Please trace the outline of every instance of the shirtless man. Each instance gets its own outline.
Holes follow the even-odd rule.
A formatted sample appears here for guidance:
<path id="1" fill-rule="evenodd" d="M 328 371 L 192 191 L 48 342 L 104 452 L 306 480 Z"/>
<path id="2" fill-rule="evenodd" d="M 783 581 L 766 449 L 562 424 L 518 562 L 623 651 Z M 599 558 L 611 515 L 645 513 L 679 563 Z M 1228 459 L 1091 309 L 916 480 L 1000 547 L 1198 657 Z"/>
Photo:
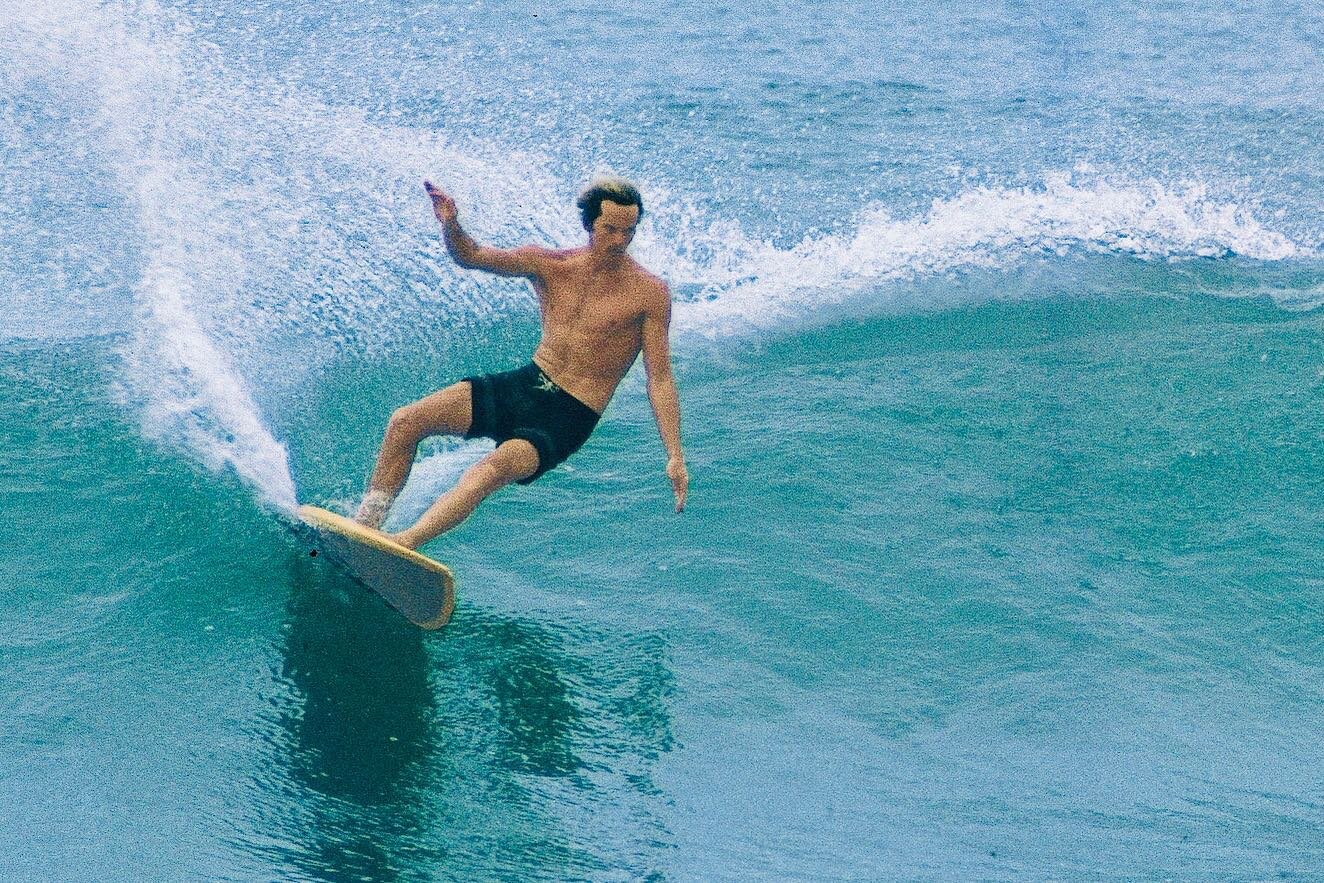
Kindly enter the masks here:
<path id="1" fill-rule="evenodd" d="M 479 245 L 459 227 L 455 201 L 429 181 L 424 182 L 450 254 L 461 267 L 529 279 L 539 299 L 543 335 L 530 363 L 521 369 L 466 378 L 392 413 L 378 459 L 356 521 L 378 529 L 411 470 L 419 441 L 439 434 L 495 439 L 497 448 L 471 468 L 410 527 L 390 537 L 408 548 L 416 548 L 463 522 L 488 495 L 512 482 L 529 484 L 569 457 L 587 440 L 621 380 L 642 350 L 647 376 L 647 390 L 667 456 L 666 473 L 673 486 L 677 513 L 685 506 L 688 478 L 679 435 L 679 403 L 669 355 L 670 294 L 666 285 L 626 254 L 643 208 L 638 190 L 626 180 L 603 177 L 588 187 L 576 201 L 589 237 L 589 245 L 565 251 L 527 245 L 506 251 Z"/>

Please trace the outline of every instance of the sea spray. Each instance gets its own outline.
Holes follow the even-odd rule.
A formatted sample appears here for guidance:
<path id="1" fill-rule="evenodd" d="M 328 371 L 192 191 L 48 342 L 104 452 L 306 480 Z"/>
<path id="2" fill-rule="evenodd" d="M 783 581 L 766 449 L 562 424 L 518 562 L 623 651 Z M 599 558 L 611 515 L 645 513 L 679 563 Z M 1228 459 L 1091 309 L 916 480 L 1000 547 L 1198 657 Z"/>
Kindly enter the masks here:
<path id="1" fill-rule="evenodd" d="M 367 354 L 425 313 L 453 330 L 508 308 L 519 287 L 483 285 L 439 259 L 440 243 L 419 184 L 426 174 L 444 181 L 470 205 L 490 206 L 493 217 L 509 217 L 505 209 L 554 186 L 534 156 L 504 155 L 499 165 L 451 148 L 441 134 L 368 124 L 356 110 L 332 108 L 273 83 L 248 84 L 226 67 L 214 46 L 196 38 L 186 17 L 150 3 L 40 4 L 15 10 L 0 33 L 0 40 L 28 63 L 3 66 L 7 82 L 41 89 L 68 105 L 85 133 L 75 146 L 104 166 L 131 215 L 112 219 L 117 238 L 134 243 L 131 301 L 122 356 L 123 374 L 113 382 L 120 401 L 137 412 L 147 438 L 182 446 L 207 467 L 232 469 L 275 507 L 291 508 L 296 497 L 286 450 L 264 417 L 264 403 L 296 396 L 305 374 L 330 357 Z M 469 211 L 469 225 L 490 237 L 502 235 L 478 212 Z M 46 306 L 50 325 L 68 324 L 56 302 Z M 557 227 L 554 214 L 538 220 L 543 236 Z"/>
<path id="2" fill-rule="evenodd" d="M 292 512 L 297 500 L 286 448 L 272 436 L 242 379 L 189 311 L 185 295 L 189 290 L 187 277 L 163 255 L 158 255 L 144 275 L 140 305 L 145 315 L 124 355 L 131 381 L 121 388 L 126 402 L 133 401 L 140 409 L 145 435 L 156 441 L 183 444 L 206 465 L 217 470 L 227 467 L 261 491 L 266 502 Z"/>

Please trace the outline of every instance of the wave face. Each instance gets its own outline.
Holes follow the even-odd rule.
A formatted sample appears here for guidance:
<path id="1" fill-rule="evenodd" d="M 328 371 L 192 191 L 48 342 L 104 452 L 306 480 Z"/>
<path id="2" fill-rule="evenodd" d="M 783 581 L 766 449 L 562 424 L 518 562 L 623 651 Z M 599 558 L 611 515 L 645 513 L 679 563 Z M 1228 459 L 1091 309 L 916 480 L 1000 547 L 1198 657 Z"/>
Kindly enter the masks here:
<path id="1" fill-rule="evenodd" d="M 1317 875 L 1319 648 L 1321 323 L 1324 312 L 1324 91 L 1315 8 L 1269 3 L 1060 5 L 1050 14 L 983 4 L 733 3 L 339 3 L 166 0 L 0 0 L 0 509 L 0 568 L 14 587 L 0 603 L 1 715 L 19 733 L 0 762 L 0 790 L 28 825 L 0 835 L 0 878 L 66 877 L 83 865 L 138 878 L 1053 878 Z M 502 492 L 435 550 L 461 575 L 458 616 L 438 640 L 423 641 L 354 585 L 310 560 L 276 517 L 302 500 L 352 508 L 391 410 L 467 374 L 519 365 L 538 342 L 538 312 L 526 284 L 459 270 L 444 251 L 420 183 L 429 177 L 456 195 L 467 230 L 494 246 L 582 244 L 572 199 L 588 176 L 611 169 L 639 181 L 647 207 L 633 253 L 673 289 L 673 345 L 694 483 L 690 511 L 672 516 L 655 428 L 638 371 L 628 379 L 585 450 L 530 488 Z M 416 518 L 487 446 L 437 439 L 424 448 L 392 524 Z"/>

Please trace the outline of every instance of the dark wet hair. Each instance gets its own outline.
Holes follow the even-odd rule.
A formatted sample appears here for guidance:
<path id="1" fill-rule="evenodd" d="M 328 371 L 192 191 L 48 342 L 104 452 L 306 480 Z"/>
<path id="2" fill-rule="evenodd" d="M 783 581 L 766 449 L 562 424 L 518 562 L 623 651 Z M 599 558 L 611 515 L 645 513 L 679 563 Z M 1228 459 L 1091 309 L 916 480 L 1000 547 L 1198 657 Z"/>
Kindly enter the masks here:
<path id="1" fill-rule="evenodd" d="M 641 196 L 637 188 L 627 180 L 617 177 L 602 177 L 594 180 L 578 197 L 576 204 L 580 210 L 584 228 L 591 232 L 594 224 L 601 213 L 601 205 L 604 200 L 625 206 L 632 205 L 637 206 L 641 218 L 644 210 Z"/>

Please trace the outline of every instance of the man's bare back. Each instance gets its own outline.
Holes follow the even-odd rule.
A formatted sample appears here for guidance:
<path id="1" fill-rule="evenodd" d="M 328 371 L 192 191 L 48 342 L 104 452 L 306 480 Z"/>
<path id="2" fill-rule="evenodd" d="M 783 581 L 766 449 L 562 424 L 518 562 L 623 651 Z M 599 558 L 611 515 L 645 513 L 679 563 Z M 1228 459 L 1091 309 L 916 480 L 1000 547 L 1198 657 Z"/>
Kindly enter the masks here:
<path id="1" fill-rule="evenodd" d="M 670 295 L 665 284 L 626 254 L 643 207 L 637 191 L 626 182 L 605 181 L 587 190 L 579 203 L 590 238 L 588 246 L 567 251 L 525 246 L 507 251 L 479 245 L 461 229 L 454 200 L 429 182 L 424 183 L 452 256 L 460 266 L 529 279 L 539 299 L 543 335 L 528 369 L 469 378 L 394 412 L 357 520 L 376 528 L 407 477 L 419 440 L 434 434 L 483 435 L 497 439 L 498 448 L 470 470 L 411 527 L 392 537 L 413 549 L 463 521 L 486 496 L 514 480 L 528 484 L 582 445 L 628 370 L 642 351 L 648 378 L 648 393 L 667 454 L 666 473 L 675 491 L 677 513 L 684 507 L 689 482 L 679 438 L 679 406 L 669 354 Z M 529 425 L 525 428 L 508 428 L 515 417 Z"/>

